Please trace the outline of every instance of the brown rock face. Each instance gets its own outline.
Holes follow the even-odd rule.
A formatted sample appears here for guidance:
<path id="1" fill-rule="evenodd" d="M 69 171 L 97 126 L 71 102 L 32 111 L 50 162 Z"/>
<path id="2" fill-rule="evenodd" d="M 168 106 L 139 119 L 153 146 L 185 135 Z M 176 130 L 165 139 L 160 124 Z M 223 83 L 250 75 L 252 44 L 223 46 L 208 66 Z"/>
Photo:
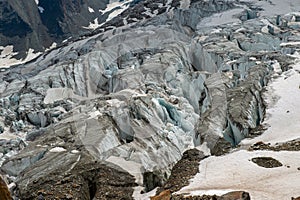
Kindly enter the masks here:
<path id="1" fill-rule="evenodd" d="M 5 182 L 0 175 L 0 199 L 3 200 L 12 200 L 12 198 L 9 190 Z"/>
<path id="2" fill-rule="evenodd" d="M 172 169 L 170 177 L 162 187 L 158 189 L 156 194 L 158 194 L 163 191 L 169 190 L 173 193 L 179 190 L 183 187 L 189 184 L 189 180 L 199 172 L 199 162 L 206 157 L 203 153 L 196 149 L 192 149 L 185 152 L 184 153 L 182 159 L 176 163 L 174 167 Z"/>
<path id="3" fill-rule="evenodd" d="M 170 200 L 171 196 L 171 194 L 170 190 L 165 190 L 160 193 L 160 194 L 153 197 L 150 197 L 151 200 Z"/>
<path id="4" fill-rule="evenodd" d="M 250 196 L 248 192 L 240 191 L 233 191 L 235 192 L 230 192 L 221 196 L 219 199 L 220 200 L 250 200 Z"/>

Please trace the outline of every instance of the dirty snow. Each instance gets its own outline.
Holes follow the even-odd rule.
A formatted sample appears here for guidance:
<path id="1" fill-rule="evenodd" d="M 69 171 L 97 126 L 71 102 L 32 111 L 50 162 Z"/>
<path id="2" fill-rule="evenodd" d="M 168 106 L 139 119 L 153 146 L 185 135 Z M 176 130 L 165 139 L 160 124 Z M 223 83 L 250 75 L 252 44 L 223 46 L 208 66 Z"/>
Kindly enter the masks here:
<path id="1" fill-rule="evenodd" d="M 6 132 L 5 132 L 1 134 L 0 135 L 0 140 L 13 140 L 18 138 L 19 137 L 14 134 L 8 132 L 8 131 Z"/>
<path id="2" fill-rule="evenodd" d="M 58 101 L 69 98 L 73 98 L 75 99 L 82 100 L 86 98 L 74 94 L 72 89 L 68 88 L 51 88 L 47 90 L 46 95 L 44 99 L 44 103 L 46 104 L 55 103 L 53 102 Z"/>
<path id="3" fill-rule="evenodd" d="M 201 28 L 206 27 L 218 26 L 219 25 L 231 23 L 238 22 L 240 22 L 240 20 L 233 16 L 237 15 L 243 11 L 245 9 L 239 8 L 235 8 L 237 9 L 234 9 L 218 13 L 211 15 L 213 16 L 207 17 L 206 17 L 197 24 L 197 29 L 201 30 Z"/>

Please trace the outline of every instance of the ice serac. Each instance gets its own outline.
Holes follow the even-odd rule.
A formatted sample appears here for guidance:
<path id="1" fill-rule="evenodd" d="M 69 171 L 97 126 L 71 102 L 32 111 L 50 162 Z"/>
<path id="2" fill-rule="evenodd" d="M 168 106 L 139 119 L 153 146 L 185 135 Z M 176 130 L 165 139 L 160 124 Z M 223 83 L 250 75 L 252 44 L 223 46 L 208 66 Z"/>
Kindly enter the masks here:
<path id="1" fill-rule="evenodd" d="M 17 194 L 26 199 L 32 199 L 41 195 L 45 198 L 64 198 L 79 195 L 76 191 L 83 191 L 82 199 L 92 199 L 98 197 L 104 199 L 117 199 L 125 195 L 130 199 L 134 188 L 136 194 L 142 191 L 149 191 L 163 184 L 170 175 L 171 169 L 182 156 L 185 151 L 199 145 L 206 145 L 213 155 L 220 155 L 249 135 L 254 128 L 259 125 L 263 117 L 264 109 L 261 92 L 266 83 L 275 63 L 279 63 L 283 72 L 293 60 L 281 52 L 295 52 L 294 47 L 280 45 L 279 37 L 286 42 L 295 37 L 294 32 L 275 31 L 275 30 L 294 27 L 296 23 L 291 23 L 292 17 L 287 16 L 265 19 L 254 18 L 248 10 L 248 18 L 237 19 L 239 23 L 228 24 L 224 22 L 215 27 L 203 27 L 198 24 L 203 20 L 213 20 L 221 13 L 226 12 L 226 16 L 231 14 L 230 10 L 239 8 L 245 14 L 244 8 L 251 9 L 251 5 L 235 1 L 191 1 L 189 7 L 180 9 L 178 2 L 138 1 L 120 16 L 128 22 L 132 19 L 135 23 L 124 26 L 117 23 L 118 16 L 106 25 L 102 33 L 94 34 L 52 50 L 32 61 L 0 72 L 0 124 L 6 137 L 2 135 L 1 158 L 3 171 L 10 176 L 17 176 Z M 81 4 L 71 1 L 63 1 L 65 6 L 69 6 L 70 10 L 61 10 L 66 16 L 65 21 L 81 10 Z M 131 15 L 135 9 L 140 10 L 144 7 L 145 11 L 141 12 L 140 19 L 133 20 L 136 16 Z M 74 27 L 63 26 L 59 29 L 71 31 Z M 46 1 L 39 0 L 39 4 L 44 6 L 46 16 Z M 57 29 L 56 25 L 49 21 L 47 26 Z M 16 137 L 10 140 L 6 138 L 12 135 Z"/>

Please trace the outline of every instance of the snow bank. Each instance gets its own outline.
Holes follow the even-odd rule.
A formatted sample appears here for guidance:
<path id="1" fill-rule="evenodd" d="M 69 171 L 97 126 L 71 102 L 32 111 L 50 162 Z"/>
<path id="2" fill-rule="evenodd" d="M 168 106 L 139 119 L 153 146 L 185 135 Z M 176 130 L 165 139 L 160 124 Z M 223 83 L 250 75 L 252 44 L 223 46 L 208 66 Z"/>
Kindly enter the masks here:
<path id="1" fill-rule="evenodd" d="M 221 195 L 231 191 L 241 190 L 249 192 L 252 200 L 272 200 L 276 199 L 285 200 L 290 200 L 292 196 L 298 196 L 300 189 L 300 183 L 299 185 L 300 175 L 298 168 L 300 165 L 300 152 L 282 152 L 260 151 L 248 152 L 250 151 L 242 150 L 224 156 L 218 157 L 212 156 L 200 162 L 199 171 L 200 171 L 191 181 L 190 185 L 181 189 L 178 193 L 189 193 L 193 195 L 214 194 Z M 283 167 L 271 168 L 267 168 L 261 167 L 252 162 L 251 159 L 255 157 L 259 157 L 262 156 L 272 157 L 282 163 Z"/>

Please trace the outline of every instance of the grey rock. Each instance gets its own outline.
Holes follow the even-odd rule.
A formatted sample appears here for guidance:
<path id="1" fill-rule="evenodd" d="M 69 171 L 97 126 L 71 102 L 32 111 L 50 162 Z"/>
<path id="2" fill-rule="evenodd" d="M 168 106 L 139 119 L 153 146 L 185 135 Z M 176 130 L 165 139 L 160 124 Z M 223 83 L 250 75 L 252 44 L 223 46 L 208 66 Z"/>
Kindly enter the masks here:
<path id="1" fill-rule="evenodd" d="M 33 164 L 39 160 L 44 156 L 45 152 L 45 150 L 43 149 L 37 149 L 30 151 L 26 151 L 25 153 L 12 158 L 8 161 L 3 163 L 2 167 L 1 168 L 4 172 L 12 176 L 17 176 L 25 169 L 29 167 Z"/>
<path id="2" fill-rule="evenodd" d="M 34 113 L 30 112 L 32 113 L 28 113 L 27 115 L 29 122 L 36 126 L 43 127 L 45 127 L 49 122 L 47 117 L 46 114 L 42 113 L 43 112 L 38 112 Z"/>

